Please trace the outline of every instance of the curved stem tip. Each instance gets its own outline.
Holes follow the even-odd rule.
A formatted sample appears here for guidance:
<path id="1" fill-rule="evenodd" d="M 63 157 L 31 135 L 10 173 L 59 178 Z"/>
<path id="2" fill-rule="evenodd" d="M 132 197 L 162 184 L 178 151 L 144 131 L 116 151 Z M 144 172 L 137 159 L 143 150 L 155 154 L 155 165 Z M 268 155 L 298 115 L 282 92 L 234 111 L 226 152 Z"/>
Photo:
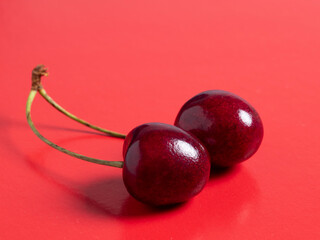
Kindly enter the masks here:
<path id="1" fill-rule="evenodd" d="M 32 72 L 32 88 L 33 90 L 37 90 L 44 99 L 56 109 L 71 119 L 90 128 L 95 130 L 106 134 L 110 136 L 125 139 L 126 135 L 116 132 L 105 129 L 98 126 L 96 126 L 84 120 L 79 118 L 66 110 L 53 100 L 47 93 L 41 84 L 41 78 L 42 76 L 46 76 L 48 75 L 47 68 L 44 67 L 44 65 L 38 65 Z"/>

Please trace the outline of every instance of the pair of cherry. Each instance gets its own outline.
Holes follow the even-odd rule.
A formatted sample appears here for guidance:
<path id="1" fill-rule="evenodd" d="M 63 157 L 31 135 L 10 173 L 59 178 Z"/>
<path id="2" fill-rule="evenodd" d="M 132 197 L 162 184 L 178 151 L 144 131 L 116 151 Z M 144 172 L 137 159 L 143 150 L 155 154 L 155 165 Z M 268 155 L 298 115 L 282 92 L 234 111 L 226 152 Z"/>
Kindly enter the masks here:
<path id="1" fill-rule="evenodd" d="M 185 103 L 177 115 L 174 125 L 159 123 L 147 123 L 134 128 L 125 138 L 123 149 L 124 162 L 110 162 L 93 159 L 71 152 L 52 143 L 41 135 L 35 128 L 31 120 L 30 113 L 32 101 L 37 91 L 56 108 L 73 119 L 97 130 L 102 130 L 82 120 L 67 112 L 47 96 L 40 82 L 40 77 L 47 74 L 44 66 L 39 66 L 33 70 L 33 86 L 27 104 L 27 116 L 28 122 L 34 132 L 44 141 L 53 147 L 61 151 L 84 160 L 111 166 L 123 167 L 123 179 L 128 192 L 136 199 L 146 204 L 158 206 L 184 202 L 198 194 L 203 188 L 209 179 L 211 168 L 220 167 L 230 167 L 247 159 L 253 155 L 260 146 L 263 136 L 263 125 L 257 112 L 247 101 L 232 93 L 220 90 L 215 90 L 203 92 L 195 96 Z M 123 137 L 123 135 L 106 130 L 106 133 L 119 137 Z"/>

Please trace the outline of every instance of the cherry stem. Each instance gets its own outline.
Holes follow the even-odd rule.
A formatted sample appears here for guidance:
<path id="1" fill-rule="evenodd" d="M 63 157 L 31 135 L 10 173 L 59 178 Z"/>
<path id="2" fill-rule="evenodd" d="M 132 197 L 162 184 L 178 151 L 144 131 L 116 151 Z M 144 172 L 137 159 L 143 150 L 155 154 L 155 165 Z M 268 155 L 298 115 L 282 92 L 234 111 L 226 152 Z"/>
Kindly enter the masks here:
<path id="1" fill-rule="evenodd" d="M 84 120 L 77 117 L 66 110 L 58 104 L 46 93 L 45 89 L 42 88 L 38 90 L 38 91 L 43 98 L 48 102 L 56 109 L 68 117 L 92 129 L 105 133 L 110 136 L 124 139 L 126 136 L 126 135 L 112 131 L 96 126 L 91 124 Z"/>
<path id="2" fill-rule="evenodd" d="M 32 75 L 32 81 L 33 83 L 32 87 L 33 89 L 38 91 L 42 97 L 56 109 L 68 117 L 90 128 L 106 134 L 113 137 L 121 138 L 125 139 L 126 135 L 116 132 L 105 129 L 94 125 L 84 120 L 79 118 L 66 110 L 53 100 L 47 93 L 43 87 L 41 83 L 41 78 L 42 76 L 46 76 L 48 75 L 47 70 L 43 65 L 39 65 L 33 70 Z M 38 74 L 41 72 L 43 74 Z"/>
<path id="3" fill-rule="evenodd" d="M 39 65 L 33 70 L 32 75 L 32 87 L 29 96 L 27 100 L 26 109 L 26 113 L 27 121 L 32 130 L 42 141 L 46 143 L 50 146 L 64 153 L 77 158 L 90 162 L 102 165 L 110 166 L 120 168 L 124 167 L 123 166 L 123 162 L 121 161 L 109 161 L 98 159 L 92 158 L 73 152 L 61 147 L 42 136 L 36 128 L 31 118 L 31 109 L 33 101 L 37 93 L 42 87 L 40 82 L 40 78 L 43 76 L 47 76 L 47 71 L 44 67 L 43 65 Z"/>

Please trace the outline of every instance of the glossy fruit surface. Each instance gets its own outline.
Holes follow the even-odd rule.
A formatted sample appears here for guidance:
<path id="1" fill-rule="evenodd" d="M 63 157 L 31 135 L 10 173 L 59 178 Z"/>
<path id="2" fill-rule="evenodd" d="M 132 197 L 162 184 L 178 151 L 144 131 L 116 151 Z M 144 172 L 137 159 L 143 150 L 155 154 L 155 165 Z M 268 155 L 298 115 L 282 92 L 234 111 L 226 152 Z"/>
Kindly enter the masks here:
<path id="1" fill-rule="evenodd" d="M 210 160 L 207 151 L 198 140 L 185 131 L 174 126 L 160 123 L 148 123 L 140 126 L 134 129 L 130 132 L 125 140 L 124 147 L 124 154 L 125 156 L 123 170 L 123 177 L 124 183 L 129 193 L 134 197 L 140 201 L 152 205 L 165 205 L 183 202 L 198 194 L 202 189 L 208 180 L 210 173 Z"/>
<path id="2" fill-rule="evenodd" d="M 185 103 L 179 112 L 175 121 L 175 125 L 195 135 L 205 146 L 209 152 L 212 164 L 225 167 L 239 163 L 247 159 L 255 153 L 260 146 L 263 136 L 263 127 L 261 119 L 256 111 L 247 101 L 232 93 L 220 90 L 209 90 L 201 93 L 195 96 Z"/>

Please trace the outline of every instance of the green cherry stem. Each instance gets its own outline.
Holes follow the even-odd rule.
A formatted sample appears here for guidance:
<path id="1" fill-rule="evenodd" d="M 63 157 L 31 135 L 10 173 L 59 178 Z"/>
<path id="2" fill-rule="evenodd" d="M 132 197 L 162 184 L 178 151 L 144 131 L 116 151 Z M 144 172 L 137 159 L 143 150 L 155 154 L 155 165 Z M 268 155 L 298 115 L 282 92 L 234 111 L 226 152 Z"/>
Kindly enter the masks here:
<path id="1" fill-rule="evenodd" d="M 102 128 L 91 124 L 84 120 L 77 117 L 66 110 L 58 104 L 46 93 L 45 89 L 42 88 L 38 90 L 39 94 L 49 103 L 55 108 L 62 113 L 68 117 L 92 129 L 105 133 L 110 136 L 124 139 L 126 136 L 126 135 L 112 131 L 108 130 Z"/>
<path id="2" fill-rule="evenodd" d="M 41 135 L 34 125 L 34 124 L 31 118 L 31 110 L 32 104 L 37 93 L 40 88 L 41 90 L 41 85 L 39 79 L 43 76 L 47 76 L 47 74 L 46 70 L 43 65 L 39 65 L 33 70 L 32 75 L 32 87 L 27 100 L 26 109 L 26 113 L 27 121 L 32 130 L 42 141 L 46 143 L 50 146 L 64 153 L 77 158 L 90 162 L 102 165 L 110 166 L 120 168 L 124 167 L 123 166 L 123 162 L 121 161 L 109 161 L 98 159 L 92 158 L 73 152 L 70 151 L 55 144 Z"/>
<path id="3" fill-rule="evenodd" d="M 94 125 L 84 120 L 79 118 L 66 110 L 53 100 L 47 93 L 41 84 L 41 78 L 42 76 L 46 76 L 48 75 L 47 70 L 43 65 L 40 65 L 36 67 L 38 68 L 35 72 L 35 69 L 32 74 L 33 84 L 37 85 L 37 89 L 36 89 L 43 98 L 56 109 L 68 117 L 90 128 L 106 134 L 110 136 L 125 139 L 126 135 L 116 132 L 105 129 Z M 45 71 L 45 75 L 37 75 L 37 72 L 39 72 L 39 70 L 44 70 Z"/>

